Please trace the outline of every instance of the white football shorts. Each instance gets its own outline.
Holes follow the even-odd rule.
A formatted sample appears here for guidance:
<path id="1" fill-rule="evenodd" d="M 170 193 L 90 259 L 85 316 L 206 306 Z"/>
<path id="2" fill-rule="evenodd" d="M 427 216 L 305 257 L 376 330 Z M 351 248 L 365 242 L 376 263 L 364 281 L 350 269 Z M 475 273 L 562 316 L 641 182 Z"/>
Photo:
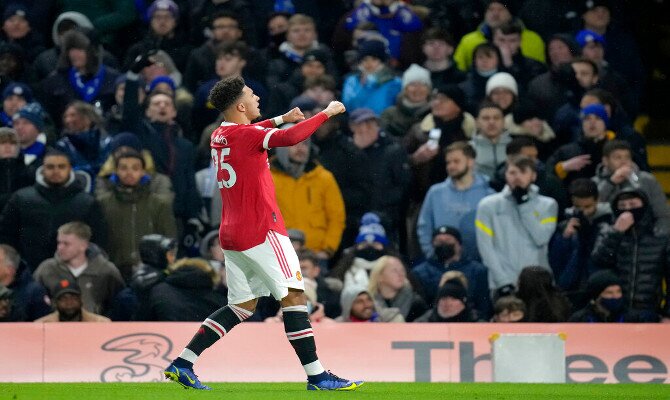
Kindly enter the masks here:
<path id="1" fill-rule="evenodd" d="M 228 304 L 239 304 L 259 297 L 271 295 L 276 299 L 280 300 L 288 295 L 289 288 L 304 290 L 304 282 L 301 273 L 299 261 L 296 253 L 289 238 L 270 230 L 267 235 L 265 242 L 249 249 L 242 251 L 224 250 L 226 275 L 228 290 Z"/>

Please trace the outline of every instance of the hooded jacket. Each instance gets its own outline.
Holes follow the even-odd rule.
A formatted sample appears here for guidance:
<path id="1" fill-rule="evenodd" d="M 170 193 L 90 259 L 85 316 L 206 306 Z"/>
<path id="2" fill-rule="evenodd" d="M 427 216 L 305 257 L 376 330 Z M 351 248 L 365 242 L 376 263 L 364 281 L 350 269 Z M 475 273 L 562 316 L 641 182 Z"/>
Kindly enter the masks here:
<path id="1" fill-rule="evenodd" d="M 310 150 L 310 156 L 304 167 L 303 172 L 294 176 L 292 171 L 294 164 L 288 159 L 288 148 L 277 148 L 275 156 L 271 164 L 271 173 L 275 184 L 276 198 L 287 228 L 303 230 L 306 239 L 305 246 L 310 249 L 317 252 L 324 251 L 332 255 L 339 247 L 345 224 L 345 208 L 341 193 L 334 176 L 315 160 L 313 156 L 314 150 Z"/>
<path id="2" fill-rule="evenodd" d="M 39 168 L 36 174 L 37 182 L 32 186 L 21 189 L 14 193 L 0 216 L 0 243 L 8 243 L 18 250 L 33 272 L 42 261 L 53 256 L 56 249 L 57 229 L 63 224 L 73 221 L 81 221 L 90 226 L 93 234 L 92 241 L 104 248 L 106 241 L 106 231 L 105 222 L 99 206 L 91 195 L 85 193 L 79 183 L 75 181 L 75 175 L 72 171 L 69 179 L 63 186 L 57 187 L 49 186 L 45 181 Z"/>
<path id="3" fill-rule="evenodd" d="M 663 189 L 655 177 L 655 176 L 648 172 L 639 170 L 637 166 L 633 164 L 633 172 L 637 178 L 629 178 L 618 184 L 614 184 L 610 179 L 613 174 L 602 164 L 597 167 L 596 174 L 592 179 L 598 184 L 599 201 L 611 202 L 621 191 L 638 189 L 646 195 L 655 219 L 655 227 L 660 233 L 670 234 L 670 206 L 668 206 L 667 199 Z"/>
<path id="4" fill-rule="evenodd" d="M 592 254 L 592 261 L 597 267 L 611 269 L 620 277 L 625 298 L 629 309 L 659 312 L 666 317 L 670 317 L 670 291 L 665 294 L 665 308 L 661 311 L 661 301 L 663 297 L 662 281 L 670 282 L 670 239 L 666 233 L 654 233 L 654 221 L 647 196 L 642 190 L 637 189 L 630 191 L 623 191 L 613 198 L 611 205 L 616 214 L 618 198 L 623 194 L 633 192 L 643 199 L 643 204 L 646 209 L 643 218 L 625 232 L 616 231 L 612 225 L 604 226 L 598 236 Z"/>
<path id="5" fill-rule="evenodd" d="M 340 322 L 355 322 L 351 320 L 351 308 L 357 296 L 362 293 L 366 293 L 372 297 L 365 287 L 356 285 L 356 286 L 345 287 L 341 294 L 340 301 L 342 313 L 336 320 Z M 399 309 L 395 308 L 385 308 L 379 311 L 375 310 L 373 313 L 371 319 L 364 322 L 405 322 Z"/>
<path id="6" fill-rule="evenodd" d="M 141 154 L 145 162 L 145 171 L 150 177 L 148 187 L 150 192 L 161 196 L 171 201 L 175 198 L 170 178 L 166 175 L 156 172 L 155 165 L 153 158 L 148 150 L 142 150 Z M 105 162 L 100 169 L 95 184 L 95 195 L 98 200 L 113 191 L 116 185 L 110 178 L 115 173 L 116 169 L 114 157 L 110 154 Z"/>
<path id="7" fill-rule="evenodd" d="M 491 195 L 483 199 L 478 206 L 475 224 L 477 229 L 476 234 L 478 247 L 483 263 L 489 269 L 489 287 L 493 290 L 509 284 L 515 285 L 523 267 L 533 265 L 549 268 L 548 255 L 548 246 L 550 239 L 556 228 L 558 208 L 556 200 L 540 195 L 538 186 L 532 185 L 528 189 L 528 200 L 524 203 L 518 204 L 512 195 L 512 191 L 508 185 L 501 192 Z"/>
<path id="8" fill-rule="evenodd" d="M 23 155 L 19 154 L 17 157 L 13 158 L 0 159 L 0 210 L 2 210 L 12 194 L 19 189 L 30 185 L 34 183 L 34 174 L 31 174 L 29 168 L 25 164 Z"/>
<path id="9" fill-rule="evenodd" d="M 69 269 L 66 263 L 61 260 L 57 255 L 42 262 L 33 274 L 34 279 L 46 288 L 52 300 L 57 291 L 61 280 L 68 280 L 75 281 L 80 287 L 83 306 L 86 310 L 98 314 L 105 314 L 111 309 L 114 298 L 119 291 L 125 287 L 124 281 L 115 265 L 108 260 L 97 246 L 91 244 L 86 252 L 87 258 L 87 266 L 79 276 L 75 277 Z"/>
<path id="10" fill-rule="evenodd" d="M 500 163 L 506 160 L 506 146 L 513 140 L 509 133 L 505 131 L 499 136 L 498 140 L 495 144 L 487 137 L 480 133 L 477 133 L 470 142 L 477 154 L 476 159 L 476 167 L 478 172 L 486 176 L 490 179 L 494 176 L 496 169 Z"/>
<path id="11" fill-rule="evenodd" d="M 380 115 L 387 108 L 395 104 L 396 98 L 401 90 L 401 79 L 395 75 L 389 67 L 384 65 L 381 69 L 373 74 L 367 76 L 365 84 L 361 82 L 361 73 L 357 71 L 346 76 L 344 82 L 342 92 L 342 101 L 348 110 L 353 110 L 366 107 L 372 109 L 376 115 Z"/>

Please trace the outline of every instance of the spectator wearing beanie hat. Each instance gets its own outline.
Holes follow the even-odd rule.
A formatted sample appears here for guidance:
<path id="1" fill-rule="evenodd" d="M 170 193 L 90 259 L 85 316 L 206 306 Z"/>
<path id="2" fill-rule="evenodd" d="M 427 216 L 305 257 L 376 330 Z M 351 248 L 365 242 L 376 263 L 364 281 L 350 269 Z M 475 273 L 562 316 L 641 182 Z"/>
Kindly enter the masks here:
<path id="1" fill-rule="evenodd" d="M 519 95 L 517 83 L 514 77 L 510 74 L 506 72 L 498 72 L 489 78 L 486 85 L 486 92 L 487 100 L 491 101 L 499 106 L 506 115 L 511 112 Z"/>
<path id="2" fill-rule="evenodd" d="M 112 191 L 114 184 L 109 178 L 116 172 L 116 162 L 115 158 L 129 150 L 136 151 L 141 154 L 145 165 L 144 170 L 150 177 L 148 188 L 149 192 L 157 194 L 172 200 L 174 195 L 170 178 L 166 175 L 156 172 L 154 160 L 150 152 L 142 148 L 141 142 L 137 136 L 130 132 L 122 132 L 113 137 L 109 146 L 110 154 L 97 175 L 95 185 L 95 196 L 98 200 Z"/>
<path id="3" fill-rule="evenodd" d="M 581 112 L 582 126 L 582 134 L 578 141 L 566 144 L 557 149 L 547 160 L 547 168 L 552 171 L 562 180 L 566 189 L 575 178 L 593 178 L 596 174 L 596 167 L 602 158 L 604 144 L 616 137 L 614 132 L 607 130 L 609 119 L 605 106 L 596 103 L 583 108 Z"/>
<path id="4" fill-rule="evenodd" d="M 587 284 L 587 288 L 590 298 L 589 304 L 572 315 L 568 322 L 606 323 L 641 322 L 649 322 L 642 319 L 640 314 L 634 310 L 630 310 L 626 305 L 623 295 L 621 279 L 615 273 L 610 270 L 601 270 L 592 274 L 588 279 Z"/>
<path id="5" fill-rule="evenodd" d="M 385 43 L 378 40 L 366 40 L 359 44 L 358 50 L 359 70 L 346 76 L 344 82 L 342 94 L 342 101 L 350 112 L 360 108 L 370 108 L 378 115 L 396 102 L 396 96 L 401 92 L 401 81 L 387 65 L 388 53 Z"/>
<path id="6" fill-rule="evenodd" d="M 380 117 L 380 124 L 385 132 L 395 137 L 401 138 L 407 134 L 412 125 L 420 121 L 430 111 L 429 97 L 431 93 L 432 85 L 430 74 L 428 70 L 416 64 L 412 64 L 404 73 L 402 77 L 402 91 L 395 104 L 383 111 Z"/>
<path id="7" fill-rule="evenodd" d="M 433 308 L 420 317 L 415 320 L 415 322 L 477 322 L 473 314 L 468 300 L 467 291 L 458 280 L 448 280 L 439 290 Z"/>
<path id="8" fill-rule="evenodd" d="M 13 125 L 12 116 L 20 109 L 33 101 L 33 93 L 29 86 L 23 83 L 17 82 L 12 82 L 5 87 L 2 93 L 3 102 L 2 109 L 0 112 L 0 126 L 12 127 Z"/>
<path id="9" fill-rule="evenodd" d="M 42 37 L 32 30 L 30 11 L 26 6 L 15 2 L 6 4 L 2 17 L 2 31 L 0 31 L 0 40 L 16 44 L 25 50 L 27 62 L 32 62 L 45 48 L 42 42 Z"/>
<path id="10" fill-rule="evenodd" d="M 36 171 L 42 164 L 43 158 L 51 143 L 48 139 L 47 135 L 43 132 L 44 126 L 43 110 L 38 103 L 30 103 L 23 107 L 13 115 L 13 126 L 17 133 L 18 137 L 18 141 L 25 165 L 29 168 L 31 176 L 35 176 Z"/>

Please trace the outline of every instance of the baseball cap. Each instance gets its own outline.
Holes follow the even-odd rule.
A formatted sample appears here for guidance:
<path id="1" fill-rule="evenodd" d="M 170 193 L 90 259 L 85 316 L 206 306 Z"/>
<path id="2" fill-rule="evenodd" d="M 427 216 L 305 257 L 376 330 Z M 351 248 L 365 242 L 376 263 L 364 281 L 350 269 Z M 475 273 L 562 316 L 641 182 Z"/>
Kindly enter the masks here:
<path id="1" fill-rule="evenodd" d="M 378 119 L 378 117 L 372 109 L 368 108 L 358 108 L 351 113 L 349 118 L 349 122 L 354 124 L 361 123 L 368 120 L 374 119 Z"/>

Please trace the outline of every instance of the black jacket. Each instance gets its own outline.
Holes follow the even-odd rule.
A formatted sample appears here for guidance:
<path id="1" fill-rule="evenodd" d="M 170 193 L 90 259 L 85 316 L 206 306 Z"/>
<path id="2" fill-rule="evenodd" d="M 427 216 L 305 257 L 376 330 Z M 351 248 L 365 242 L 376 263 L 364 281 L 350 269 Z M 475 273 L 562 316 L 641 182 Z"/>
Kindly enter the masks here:
<path id="1" fill-rule="evenodd" d="M 0 159 L 0 210 L 2 210 L 12 194 L 19 189 L 30 185 L 34 183 L 34 176 L 24 162 L 22 154 L 18 156 L 17 158 Z"/>
<path id="2" fill-rule="evenodd" d="M 591 164 L 587 165 L 580 170 L 568 172 L 566 176 L 562 179 L 565 188 L 569 187 L 570 183 L 576 179 L 581 178 L 593 178 L 596 174 L 596 168 L 602 157 L 602 150 L 608 139 L 604 139 L 599 142 L 595 142 L 582 136 L 577 142 L 573 142 L 562 146 L 548 158 L 546 164 L 548 173 L 556 174 L 555 166 L 560 162 L 566 161 L 578 155 L 590 155 Z"/>
<path id="3" fill-rule="evenodd" d="M 64 187 L 49 187 L 38 172 L 37 182 L 32 186 L 21 189 L 14 193 L 0 215 L 0 243 L 6 243 L 12 245 L 21 255 L 28 264 L 30 270 L 34 271 L 41 262 L 48 258 L 52 257 L 56 249 L 57 228 L 68 222 L 81 221 L 90 226 L 93 234 L 92 241 L 104 248 L 106 241 L 106 229 L 104 219 L 99 206 L 92 196 L 84 192 L 82 187 L 74 179 L 74 173 Z"/>
<path id="4" fill-rule="evenodd" d="M 657 322 L 655 321 L 646 321 L 641 314 L 633 310 L 629 310 L 625 309 L 618 314 L 612 314 L 606 315 L 599 310 L 593 302 L 591 302 L 583 308 L 574 313 L 569 319 L 568 322 L 592 323 L 629 323 L 652 322 Z"/>
<path id="5" fill-rule="evenodd" d="M 140 305 L 148 307 L 148 312 L 145 316 L 148 321 L 202 321 L 227 303 L 225 297 L 214 291 L 211 277 L 197 267 L 187 266 L 179 268 L 166 277 L 164 281 L 157 284 L 152 288 L 148 300 L 148 304 Z"/>
<path id="6" fill-rule="evenodd" d="M 15 280 L 7 287 L 13 291 L 11 299 L 11 308 L 8 322 L 29 322 L 51 313 L 52 309 L 45 301 L 47 294 L 46 289 L 32 279 L 30 271 L 25 263 L 22 261 L 16 273 Z"/>

